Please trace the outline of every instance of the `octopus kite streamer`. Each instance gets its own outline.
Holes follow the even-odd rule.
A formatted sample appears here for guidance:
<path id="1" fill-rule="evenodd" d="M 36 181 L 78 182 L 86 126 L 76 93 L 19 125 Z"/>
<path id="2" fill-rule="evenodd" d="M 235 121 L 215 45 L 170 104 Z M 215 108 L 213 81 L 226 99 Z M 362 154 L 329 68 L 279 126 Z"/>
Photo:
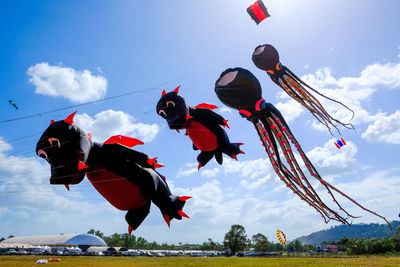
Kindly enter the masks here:
<path id="1" fill-rule="evenodd" d="M 309 92 L 305 89 L 307 88 L 323 97 L 339 104 L 351 111 L 354 118 L 354 113 L 352 110 L 342 103 L 326 96 L 309 86 L 298 77 L 289 69 L 280 63 L 278 51 L 271 45 L 267 44 L 257 46 L 252 56 L 253 63 L 260 69 L 266 71 L 270 77 L 272 81 L 282 88 L 288 95 L 310 111 L 315 118 L 321 123 L 328 128 L 331 134 L 331 130 L 330 126 L 332 126 L 340 133 L 339 129 L 337 127 L 336 123 L 341 125 L 346 128 L 350 129 L 354 129 L 354 126 L 350 123 L 343 123 L 333 117 L 328 113 L 317 99 Z"/>
<path id="2" fill-rule="evenodd" d="M 220 76 L 215 85 L 215 91 L 219 99 L 226 105 L 232 108 L 239 110 L 240 115 L 253 123 L 264 146 L 275 171 L 282 181 L 297 195 L 317 211 L 327 224 L 332 219 L 347 225 L 350 225 L 347 219 L 325 204 L 314 189 L 297 160 L 294 154 L 294 150 L 297 150 L 305 166 L 305 170 L 313 177 L 319 181 L 326 189 L 340 210 L 347 216 L 352 218 L 356 218 L 343 209 L 334 196 L 333 191 L 348 199 L 361 208 L 383 219 L 390 225 L 386 218 L 364 207 L 344 193 L 321 178 L 318 172 L 305 154 L 299 143 L 293 135 L 285 120 L 278 109 L 271 104 L 266 102 L 262 97 L 261 87 L 258 80 L 252 73 L 245 69 L 239 68 L 230 68 L 223 72 Z M 284 161 L 279 154 L 278 143 L 283 155 Z"/>

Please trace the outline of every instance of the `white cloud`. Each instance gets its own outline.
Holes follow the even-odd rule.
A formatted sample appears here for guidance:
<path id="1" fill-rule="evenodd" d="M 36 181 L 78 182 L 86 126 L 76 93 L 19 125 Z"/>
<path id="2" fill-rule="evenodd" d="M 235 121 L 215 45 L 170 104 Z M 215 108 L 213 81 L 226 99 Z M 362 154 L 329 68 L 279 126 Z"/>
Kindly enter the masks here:
<path id="1" fill-rule="evenodd" d="M 213 205 L 213 201 L 217 203 L 222 201 L 223 197 L 223 191 L 220 187 L 220 182 L 216 180 L 212 180 L 211 182 L 207 182 L 198 187 L 195 187 L 191 189 L 186 189 L 184 193 L 193 197 L 193 201 L 189 202 L 195 212 L 201 210 L 206 209 Z"/>
<path id="2" fill-rule="evenodd" d="M 241 176 L 250 179 L 254 179 L 261 176 L 265 176 L 267 174 L 272 171 L 270 160 L 261 158 L 254 160 L 242 160 L 238 161 L 228 158 L 224 158 L 224 165 L 223 172 L 231 175 L 237 173 Z"/>
<path id="3" fill-rule="evenodd" d="M 240 181 L 240 185 L 241 185 L 245 188 L 249 190 L 258 189 L 259 189 L 268 185 L 267 182 L 271 177 L 270 175 L 267 176 L 263 178 L 260 178 L 255 181 L 247 180 L 248 179 L 243 179 Z"/>
<path id="4" fill-rule="evenodd" d="M 109 109 L 96 114 L 93 118 L 87 114 L 77 114 L 74 119 L 77 126 L 78 126 L 87 133 L 93 133 L 93 140 L 103 142 L 113 135 L 125 135 L 139 139 L 144 142 L 149 142 L 154 139 L 158 132 L 160 127 L 156 124 L 148 124 L 135 122 L 135 118 L 122 111 L 116 111 Z"/>
<path id="5" fill-rule="evenodd" d="M 13 146 L 12 148 L 12 145 L 6 142 L 3 137 L 0 136 L 0 153 L 3 152 L 7 151 L 12 150 Z"/>
<path id="6" fill-rule="evenodd" d="M 322 176 L 342 175 L 355 172 L 362 167 L 355 157 L 358 150 L 356 145 L 352 142 L 348 140 L 345 140 L 347 145 L 344 146 L 339 149 L 334 145 L 335 139 L 331 139 L 325 143 L 323 147 L 318 146 L 314 148 L 310 151 L 306 153 L 311 162 Z"/>
<path id="7" fill-rule="evenodd" d="M 369 142 L 380 142 L 396 144 L 400 144 L 400 110 L 398 110 L 391 115 L 387 116 L 382 115 L 378 116 L 374 122 L 367 127 L 366 131 L 362 134 L 362 138 L 366 139 Z"/>
<path id="8" fill-rule="evenodd" d="M 370 87 L 379 85 L 383 85 L 391 88 L 395 88 L 400 86 L 400 63 L 388 63 L 384 64 L 376 63 L 375 64 L 367 66 L 361 73 L 360 77 L 344 77 L 339 79 L 338 82 L 339 85 L 344 88 L 351 88 L 352 86 L 359 87 Z"/>
<path id="9" fill-rule="evenodd" d="M 195 163 L 187 163 L 186 166 L 187 169 L 180 168 L 178 173 L 176 175 L 177 179 L 178 177 L 189 176 L 197 172 L 198 172 L 197 164 Z"/>
<path id="10" fill-rule="evenodd" d="M 281 112 L 283 117 L 285 118 L 286 122 L 289 122 L 300 116 L 300 114 L 304 112 L 304 108 L 296 101 L 292 99 L 288 100 L 290 101 L 284 102 L 279 102 L 275 105 L 277 109 Z"/>
<path id="11" fill-rule="evenodd" d="M 35 87 L 35 93 L 56 97 L 62 97 L 76 103 L 83 103 L 89 101 L 97 100 L 102 98 L 105 96 L 107 87 L 107 82 L 106 78 L 100 75 L 96 76 L 91 74 L 89 70 L 78 71 L 72 68 L 60 66 L 52 66 L 47 63 L 43 62 L 29 67 L 27 74 L 31 76 L 29 80 Z"/>
<path id="12" fill-rule="evenodd" d="M 4 215 L 8 213 L 9 211 L 10 210 L 6 207 L 0 207 L 0 218 Z"/>
<path id="13" fill-rule="evenodd" d="M 231 114 L 232 113 L 232 109 L 229 108 L 224 106 L 225 107 L 220 108 L 219 111 L 221 113 L 227 113 Z"/>
<path id="14" fill-rule="evenodd" d="M 208 178 L 213 178 L 217 176 L 220 171 L 220 168 L 218 167 L 216 167 L 212 169 L 206 169 L 201 172 L 200 175 L 204 176 Z"/>

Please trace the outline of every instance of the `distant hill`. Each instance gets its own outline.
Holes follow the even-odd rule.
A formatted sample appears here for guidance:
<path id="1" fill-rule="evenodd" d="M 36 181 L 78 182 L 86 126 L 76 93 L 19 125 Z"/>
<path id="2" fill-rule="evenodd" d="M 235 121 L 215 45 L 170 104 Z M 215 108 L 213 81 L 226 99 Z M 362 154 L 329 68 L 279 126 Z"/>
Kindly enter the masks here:
<path id="1" fill-rule="evenodd" d="M 373 223 L 369 224 L 354 224 L 350 227 L 345 225 L 334 226 L 329 229 L 316 232 L 312 233 L 308 235 L 296 238 L 304 244 L 319 244 L 324 241 L 337 241 L 344 237 L 353 238 L 357 237 L 360 238 L 375 238 L 390 237 L 391 235 L 390 230 L 387 224 L 380 224 Z M 397 227 L 400 226 L 400 221 L 392 221 L 391 224 L 393 230 L 392 233 L 394 233 Z"/>

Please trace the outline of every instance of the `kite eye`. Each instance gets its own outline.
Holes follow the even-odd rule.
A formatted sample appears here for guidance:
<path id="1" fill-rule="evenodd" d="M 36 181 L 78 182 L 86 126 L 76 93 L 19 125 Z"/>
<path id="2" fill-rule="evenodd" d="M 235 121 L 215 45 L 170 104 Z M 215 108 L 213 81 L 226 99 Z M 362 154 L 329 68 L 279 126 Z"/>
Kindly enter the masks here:
<path id="1" fill-rule="evenodd" d="M 167 107 L 171 107 L 169 106 L 175 107 L 175 103 L 172 101 L 167 101 L 166 103 Z"/>
<path id="2" fill-rule="evenodd" d="M 58 148 L 60 148 L 61 144 L 60 146 L 60 142 L 58 138 L 49 138 L 48 141 L 50 144 L 51 145 L 53 145 L 53 142 L 57 142 Z"/>
<path id="3" fill-rule="evenodd" d="M 164 110 L 160 109 L 162 110 L 159 110 L 158 114 L 163 117 L 166 118 L 167 116 Z"/>
<path id="4" fill-rule="evenodd" d="M 47 160 L 48 160 L 48 157 L 45 151 L 41 149 L 39 150 L 38 150 L 37 154 L 38 156 Z"/>

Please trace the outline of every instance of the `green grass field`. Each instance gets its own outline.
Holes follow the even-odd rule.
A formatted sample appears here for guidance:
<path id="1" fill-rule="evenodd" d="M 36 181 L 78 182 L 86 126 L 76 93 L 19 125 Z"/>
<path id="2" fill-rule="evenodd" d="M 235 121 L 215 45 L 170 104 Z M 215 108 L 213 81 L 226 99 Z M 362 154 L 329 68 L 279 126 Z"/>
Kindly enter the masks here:
<path id="1" fill-rule="evenodd" d="M 246 258 L 228 257 L 206 258 L 184 257 L 151 258 L 145 257 L 93 257 L 79 256 L 75 257 L 71 256 L 60 256 L 61 262 L 55 263 L 51 262 L 47 263 L 53 266 L 324 266 L 390 266 L 400 266 L 400 257 L 384 257 L 334 258 L 316 258 L 306 257 L 300 258 L 288 257 L 266 258 Z M 35 262 L 39 259 L 49 259 L 51 256 L 0 256 L 0 266 L 40 266 Z"/>

